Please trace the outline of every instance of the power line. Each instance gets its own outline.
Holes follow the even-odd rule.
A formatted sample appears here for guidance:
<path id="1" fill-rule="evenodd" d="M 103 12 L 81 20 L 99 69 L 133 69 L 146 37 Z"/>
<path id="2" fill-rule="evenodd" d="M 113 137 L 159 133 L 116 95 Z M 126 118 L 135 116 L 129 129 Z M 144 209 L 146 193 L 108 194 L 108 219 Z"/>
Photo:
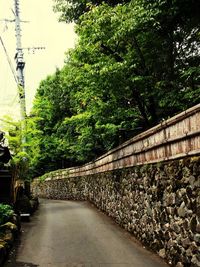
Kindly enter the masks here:
<path id="1" fill-rule="evenodd" d="M 3 41 L 2 37 L 0 35 L 0 41 L 4 50 L 4 51 L 6 55 L 7 60 L 11 71 L 13 75 L 15 81 L 18 86 L 18 82 L 14 67 L 13 66 L 10 58 L 8 54 L 7 50 Z"/>
<path id="2" fill-rule="evenodd" d="M 18 92 L 11 101 L 10 104 L 11 107 L 13 107 L 18 97 Z"/>
<path id="3" fill-rule="evenodd" d="M 18 86 L 18 82 L 15 70 L 12 63 L 7 50 L 5 45 L 1 36 L 0 37 L 0 41 L 4 50 L 7 60 L 8 63 L 11 71 L 13 75 L 15 81 Z M 10 106 L 13 106 L 17 99 L 19 95 L 19 91 L 14 97 L 10 103 L 11 103 Z"/>
<path id="4" fill-rule="evenodd" d="M 32 51 L 38 50 L 45 49 L 45 47 L 22 47 L 21 38 L 21 22 L 29 22 L 20 20 L 20 0 L 14 0 L 14 11 L 12 8 L 12 12 L 14 15 L 14 19 L 6 19 L 2 20 L 2 18 L 0 21 L 5 21 L 5 23 L 12 22 L 16 23 L 15 24 L 16 40 L 16 52 L 15 56 L 16 66 L 16 74 L 14 69 L 9 57 L 5 46 L 2 39 L 0 40 L 4 49 L 11 70 L 18 88 L 18 93 L 20 106 L 20 110 L 22 125 L 22 130 L 25 130 L 26 126 L 26 106 L 25 101 L 26 103 L 25 92 L 25 86 L 24 71 L 25 63 L 23 55 L 23 51 L 25 50 Z M 23 136 L 22 141 L 23 145 L 27 141 L 25 140 L 25 136 Z M 16 97 L 12 100 L 12 104 L 16 101 Z"/>

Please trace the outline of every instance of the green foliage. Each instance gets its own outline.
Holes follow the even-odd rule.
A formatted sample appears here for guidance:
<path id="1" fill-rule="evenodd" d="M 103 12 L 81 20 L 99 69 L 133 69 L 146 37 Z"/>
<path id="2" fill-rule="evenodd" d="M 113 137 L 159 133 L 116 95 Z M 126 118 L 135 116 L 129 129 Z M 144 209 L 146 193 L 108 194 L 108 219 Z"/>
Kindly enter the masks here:
<path id="1" fill-rule="evenodd" d="M 22 136 L 26 134 L 21 130 L 21 122 L 17 121 L 14 121 L 11 117 L 7 116 L 6 115 L 3 121 L 4 123 L 3 129 L 6 133 L 6 138 L 8 141 L 9 148 L 11 152 L 12 155 L 11 164 L 12 171 L 15 178 L 16 179 L 24 179 L 24 180 L 28 179 L 28 172 L 29 164 L 28 166 L 29 161 L 29 157 L 27 153 L 23 152 L 22 137 Z"/>
<path id="2" fill-rule="evenodd" d="M 55 171 L 51 171 L 53 172 L 46 173 L 43 175 L 39 177 L 39 182 L 42 183 L 48 178 L 48 179 L 52 179 L 59 176 L 60 175 L 62 175 L 63 170 L 57 170 Z M 65 177 L 69 176 L 68 175 L 68 170 L 65 170 Z"/>
<path id="3" fill-rule="evenodd" d="M 128 1 L 130 0 L 103 0 L 105 1 L 99 0 L 54 0 L 55 4 L 54 5 L 54 11 L 60 13 L 60 21 L 73 22 L 78 22 L 81 15 L 87 12 L 92 9 L 92 8 L 101 4 L 105 2 L 106 3 L 111 6 L 114 6 L 120 3 L 130 2 Z"/>
<path id="4" fill-rule="evenodd" d="M 28 131 L 27 136 L 31 170 L 33 176 L 37 176 L 48 171 L 81 164 L 94 159 L 138 132 L 146 129 L 175 114 L 195 104 L 200 102 L 199 58 L 200 40 L 199 28 L 200 22 L 198 1 L 190 0 L 177 0 L 173 1 L 163 0 L 105 1 L 61 0 L 55 0 L 57 11 L 62 12 L 62 20 L 71 21 L 78 21 L 76 28 L 78 39 L 76 47 L 67 53 L 64 67 L 42 81 L 38 89 L 32 113 L 28 121 Z"/>
<path id="5" fill-rule="evenodd" d="M 21 149 L 21 126 L 19 121 L 15 121 L 9 116 L 4 116 L 3 123 L 3 129 L 6 133 L 6 139 L 8 140 L 9 146 L 10 149 L 13 154 L 17 154 Z"/>
<path id="6" fill-rule="evenodd" d="M 13 215 L 14 213 L 14 212 L 11 206 L 9 205 L 0 204 L 0 225 L 1 225 L 9 221 Z"/>

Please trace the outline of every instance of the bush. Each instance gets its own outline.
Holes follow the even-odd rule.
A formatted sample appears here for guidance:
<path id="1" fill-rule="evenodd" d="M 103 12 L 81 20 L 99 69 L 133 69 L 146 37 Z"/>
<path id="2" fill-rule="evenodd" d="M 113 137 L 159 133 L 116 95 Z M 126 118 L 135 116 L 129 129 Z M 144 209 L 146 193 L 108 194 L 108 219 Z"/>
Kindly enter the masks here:
<path id="1" fill-rule="evenodd" d="M 5 223 L 9 221 L 11 218 L 13 216 L 14 212 L 11 206 L 10 205 L 0 204 L 0 225 Z"/>

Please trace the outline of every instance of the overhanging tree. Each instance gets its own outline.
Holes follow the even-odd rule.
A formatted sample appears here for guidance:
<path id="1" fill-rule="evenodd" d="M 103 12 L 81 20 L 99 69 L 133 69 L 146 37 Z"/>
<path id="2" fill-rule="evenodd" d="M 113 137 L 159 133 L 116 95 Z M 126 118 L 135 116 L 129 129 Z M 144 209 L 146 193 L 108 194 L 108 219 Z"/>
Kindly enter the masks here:
<path id="1" fill-rule="evenodd" d="M 67 1 L 57 1 L 66 21 L 78 19 L 76 31 L 79 38 L 76 47 L 67 53 L 65 66 L 41 83 L 37 93 L 33 111 L 34 122 L 32 127 L 37 131 L 33 136 L 38 147 L 33 167 L 40 172 L 51 169 L 79 164 L 93 159 L 126 139 L 129 133 L 137 129 L 143 130 L 184 109 L 199 102 L 199 56 L 200 40 L 199 30 L 198 1 L 181 0 L 171 1 L 166 0 L 152 1 L 136 0 L 132 1 L 111 3 L 111 1 L 101 3 L 83 2 L 78 0 L 73 2 Z M 85 4 L 86 9 L 79 9 L 79 4 Z M 81 12 L 76 13 L 75 9 Z"/>

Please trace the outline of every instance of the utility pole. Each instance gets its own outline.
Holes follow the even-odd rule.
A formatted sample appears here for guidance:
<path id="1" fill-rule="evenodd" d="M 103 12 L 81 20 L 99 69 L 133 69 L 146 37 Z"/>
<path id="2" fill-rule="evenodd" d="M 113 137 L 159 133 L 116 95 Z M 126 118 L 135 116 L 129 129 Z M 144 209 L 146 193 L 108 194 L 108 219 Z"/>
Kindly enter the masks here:
<path id="1" fill-rule="evenodd" d="M 0 19 L 0 21 L 15 23 L 16 43 L 16 55 L 15 53 L 16 68 L 17 76 L 16 74 L 9 57 L 5 46 L 1 37 L 0 35 L 0 42 L 2 45 L 6 54 L 8 62 L 16 82 L 17 82 L 18 92 L 19 96 L 20 108 L 21 126 L 22 130 L 22 143 L 23 151 L 26 151 L 25 145 L 26 141 L 25 133 L 26 127 L 26 108 L 25 87 L 24 70 L 25 64 L 23 51 L 26 50 L 35 52 L 35 50 L 42 50 L 46 48 L 44 47 L 25 47 L 27 48 L 22 47 L 21 36 L 21 22 L 29 22 L 27 21 L 20 20 L 20 11 L 19 4 L 20 0 L 14 0 L 14 7 L 15 7 L 13 12 L 14 14 L 14 19 Z"/>
<path id="2" fill-rule="evenodd" d="M 15 22 L 16 42 L 16 53 L 15 57 L 16 63 L 16 69 L 17 73 L 18 87 L 19 92 L 20 108 L 21 119 L 22 129 L 22 143 L 23 151 L 25 151 L 25 147 L 23 146 L 26 142 L 26 139 L 24 134 L 26 129 L 26 111 L 25 92 L 24 72 L 25 62 L 23 56 L 23 51 L 21 41 L 21 36 L 20 17 L 19 4 L 19 0 L 14 0 L 15 8 Z"/>
<path id="3" fill-rule="evenodd" d="M 26 142 L 26 138 L 24 134 L 26 129 L 26 106 L 25 87 L 24 72 L 25 62 L 23 56 L 23 50 L 26 49 L 29 51 L 31 50 L 33 51 L 38 50 L 45 49 L 45 47 L 30 47 L 24 48 L 22 47 L 21 38 L 21 27 L 20 23 L 23 22 L 28 22 L 26 21 L 21 21 L 20 19 L 20 15 L 19 0 L 14 0 L 15 8 L 14 14 L 15 16 L 14 22 L 15 22 L 16 42 L 16 53 L 15 57 L 16 63 L 17 78 L 18 84 L 19 99 L 20 103 L 20 107 L 22 134 L 22 147 L 24 152 L 26 150 L 25 146 L 23 146 Z"/>

